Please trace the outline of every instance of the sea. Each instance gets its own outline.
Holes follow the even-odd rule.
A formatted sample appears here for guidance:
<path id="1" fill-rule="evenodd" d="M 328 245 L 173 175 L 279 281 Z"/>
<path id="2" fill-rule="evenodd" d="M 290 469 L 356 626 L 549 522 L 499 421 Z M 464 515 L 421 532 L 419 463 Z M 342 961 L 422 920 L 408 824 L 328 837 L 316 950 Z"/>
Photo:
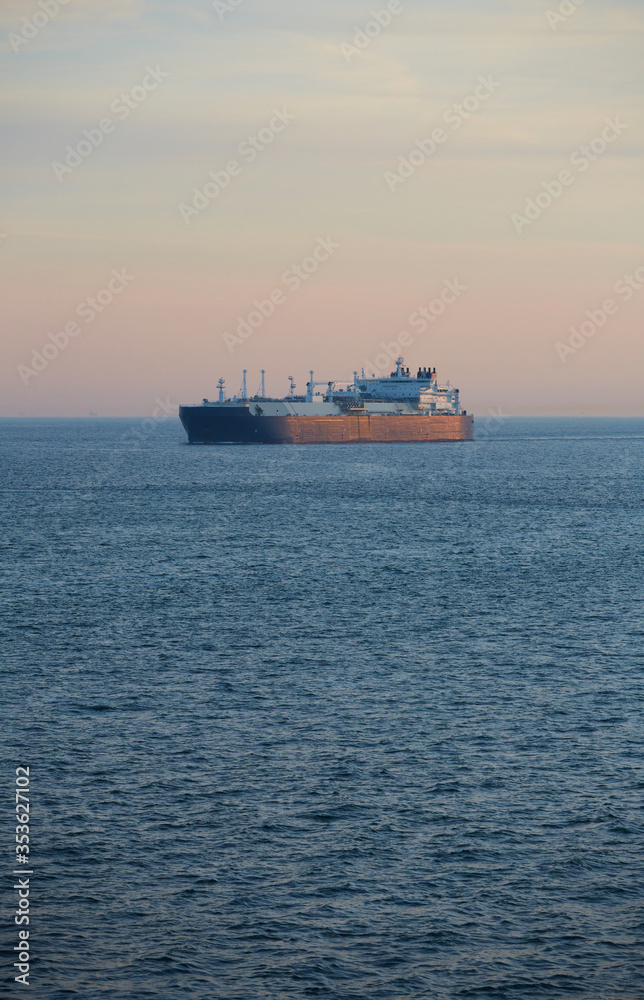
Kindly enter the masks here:
<path id="1" fill-rule="evenodd" d="M 540 1000 L 641 1000 L 644 995 L 644 648 L 643 587 L 644 419 L 515 419 L 490 416 L 477 420 L 475 442 L 395 445 L 190 447 L 178 420 L 16 419 L 0 421 L 3 461 L 2 720 L 3 995 L 52 1000 L 180 1000 Z M 13 978 L 18 937 L 14 815 L 15 769 L 29 768 L 29 868 L 29 946 L 29 990 Z"/>

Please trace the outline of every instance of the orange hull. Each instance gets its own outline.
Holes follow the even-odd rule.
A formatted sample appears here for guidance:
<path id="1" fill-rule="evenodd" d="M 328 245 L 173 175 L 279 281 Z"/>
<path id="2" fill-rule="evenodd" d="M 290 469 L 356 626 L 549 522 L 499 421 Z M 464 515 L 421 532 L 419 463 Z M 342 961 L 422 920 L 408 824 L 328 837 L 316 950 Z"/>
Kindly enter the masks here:
<path id="1" fill-rule="evenodd" d="M 340 416 L 301 416 L 264 418 L 266 422 L 274 425 L 271 429 L 275 435 L 274 439 L 283 443 L 313 444 L 322 443 L 390 443 L 453 441 L 472 440 L 474 435 L 473 416 L 454 416 L 388 415 L 368 414 L 362 415 L 348 414 Z"/>
<path id="2" fill-rule="evenodd" d="M 393 443 L 456 441 L 472 440 L 474 435 L 474 418 L 470 415 L 441 415 L 347 413 L 339 415 L 310 415 L 268 416 L 251 414 L 247 407 L 180 407 L 180 416 L 192 444 L 245 443 L 290 444 Z"/>

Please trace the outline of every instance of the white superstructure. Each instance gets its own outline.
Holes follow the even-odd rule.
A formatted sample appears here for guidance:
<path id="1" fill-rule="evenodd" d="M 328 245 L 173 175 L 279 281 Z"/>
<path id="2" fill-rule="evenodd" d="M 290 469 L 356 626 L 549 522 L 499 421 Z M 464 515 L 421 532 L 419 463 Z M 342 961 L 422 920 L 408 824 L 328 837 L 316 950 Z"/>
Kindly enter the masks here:
<path id="1" fill-rule="evenodd" d="M 396 414 L 411 413 L 427 415 L 461 415 L 459 392 L 448 384 L 442 386 L 438 384 L 435 368 L 420 368 L 414 377 L 404 365 L 404 359 L 400 356 L 396 362 L 396 370 L 387 377 L 354 373 L 353 383 L 317 382 L 311 370 L 306 395 L 295 396 L 295 386 L 291 376 L 289 394 L 281 399 L 266 398 L 264 394 L 264 372 L 262 372 L 262 392 L 254 397 L 247 396 L 245 371 L 240 395 L 226 399 L 223 379 L 219 381 L 219 401 L 215 403 L 204 399 L 203 406 L 247 406 L 257 416 L 274 416 L 337 415 L 349 411 L 370 413 Z"/>
<path id="2" fill-rule="evenodd" d="M 427 414 L 441 414 L 460 415 L 459 391 L 449 385 L 439 386 L 436 375 L 436 369 L 419 368 L 416 376 L 411 375 L 409 369 L 404 367 L 404 359 L 400 356 L 396 362 L 396 370 L 387 377 L 372 375 L 368 378 L 363 371 L 361 377 L 354 373 L 354 382 L 345 389 L 337 389 L 335 383 L 329 383 L 326 398 L 340 403 L 354 399 L 370 410 L 375 411 L 380 403 L 391 402 L 407 404 L 412 411 Z M 320 385 L 312 380 L 307 387 L 309 391 L 306 399 L 312 399 L 311 385 Z"/>

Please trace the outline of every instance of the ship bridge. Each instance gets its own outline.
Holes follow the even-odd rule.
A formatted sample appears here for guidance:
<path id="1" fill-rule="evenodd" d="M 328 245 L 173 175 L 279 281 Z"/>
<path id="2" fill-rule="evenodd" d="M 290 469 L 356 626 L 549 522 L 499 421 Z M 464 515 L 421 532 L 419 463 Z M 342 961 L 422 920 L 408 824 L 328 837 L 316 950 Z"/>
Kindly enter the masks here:
<path id="1" fill-rule="evenodd" d="M 363 370 L 361 378 L 356 375 L 354 385 L 343 391 L 333 391 L 332 399 L 339 402 L 344 398 L 358 397 L 362 403 L 372 401 L 397 401 L 410 403 L 422 412 L 429 413 L 460 414 L 459 392 L 448 384 L 444 386 L 439 386 L 435 368 L 419 367 L 415 376 L 411 374 L 409 368 L 405 368 L 404 359 L 400 356 L 396 362 L 396 369 L 388 376 L 376 376 L 366 377 Z"/>
<path id="2" fill-rule="evenodd" d="M 363 370 L 362 377 L 356 379 L 356 387 L 361 396 L 365 399 L 382 400 L 418 400 L 422 393 L 431 390 L 432 386 L 436 381 L 436 370 L 429 368 L 419 368 L 416 376 L 411 375 L 409 368 L 405 368 L 403 358 L 399 357 L 396 362 L 396 370 L 389 376 L 381 377 L 374 375 L 366 378 Z"/>

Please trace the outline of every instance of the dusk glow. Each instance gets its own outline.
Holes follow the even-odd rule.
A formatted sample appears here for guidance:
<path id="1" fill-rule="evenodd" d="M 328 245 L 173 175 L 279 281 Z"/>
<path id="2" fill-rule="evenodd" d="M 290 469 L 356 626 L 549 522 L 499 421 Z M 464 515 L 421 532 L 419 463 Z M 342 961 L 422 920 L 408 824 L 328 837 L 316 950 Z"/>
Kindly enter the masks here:
<path id="1" fill-rule="evenodd" d="M 487 4 L 426 2 L 383 6 L 379 26 L 362 3 L 332 0 L 303 6 L 291 2 L 185 5 L 169 2 L 71 0 L 35 31 L 23 0 L 3 4 L 5 197 L 2 215 L 5 348 L 3 414 L 144 414 L 159 394 L 194 401 L 211 392 L 220 375 L 235 389 L 243 369 L 267 369 L 268 391 L 282 395 L 290 373 L 302 384 L 309 367 L 330 378 L 348 378 L 407 327 L 410 315 L 437 296 L 445 279 L 460 279 L 468 293 L 413 340 L 408 362 L 436 365 L 442 377 L 456 379 L 474 412 L 501 407 L 510 414 L 580 413 L 590 409 L 598 379 L 605 386 L 599 413 L 639 414 L 644 294 L 633 294 L 597 334 L 563 362 L 555 348 L 612 294 L 616 282 L 644 265 L 641 237 L 641 46 L 644 17 L 640 4 L 579 5 L 572 16 L 547 17 L 548 5 L 509 0 Z M 223 337 L 281 284 L 283 273 L 307 257 L 319 238 L 332 238 L 340 248 L 232 355 Z M 112 270 L 124 267 L 135 280 L 35 378 L 19 373 L 109 280 Z M 530 222 L 525 203 L 548 204 L 547 188 L 567 169 L 572 181 Z M 607 120 L 624 124 L 602 147 Z M 575 151 L 597 140 L 589 158 Z"/>
<path id="2" fill-rule="evenodd" d="M 643 0 L 1 0 L 3 199 L 0 215 L 3 347 L 0 416 L 2 543 L 0 746 L 3 752 L 6 971 L 10 987 L 34 986 L 37 1000 L 466 1000 L 642 1000 L 644 993 L 642 782 L 644 699 L 641 541 L 644 534 Z"/>

